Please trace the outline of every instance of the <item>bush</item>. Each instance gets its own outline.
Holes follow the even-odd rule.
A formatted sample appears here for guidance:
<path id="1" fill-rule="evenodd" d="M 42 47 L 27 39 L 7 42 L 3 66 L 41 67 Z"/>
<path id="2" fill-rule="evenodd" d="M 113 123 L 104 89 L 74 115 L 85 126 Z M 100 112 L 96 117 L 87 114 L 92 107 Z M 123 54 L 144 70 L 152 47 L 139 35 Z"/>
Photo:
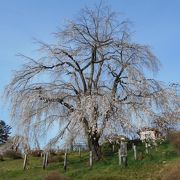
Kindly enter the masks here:
<path id="1" fill-rule="evenodd" d="M 101 149 L 103 156 L 111 156 L 112 154 L 112 145 L 108 142 L 106 142 L 102 144 Z"/>
<path id="2" fill-rule="evenodd" d="M 113 145 L 111 143 L 107 142 L 106 142 L 102 144 L 101 147 L 101 151 L 104 157 L 105 156 L 111 156 L 113 153 Z M 118 152 L 118 146 L 120 145 L 115 144 L 114 147 L 114 152 Z"/>
<path id="3" fill-rule="evenodd" d="M 22 157 L 21 153 L 18 151 L 8 150 L 4 153 L 4 157 L 10 158 L 13 159 L 21 159 Z"/>
<path id="4" fill-rule="evenodd" d="M 62 175 L 57 172 L 52 172 L 48 174 L 44 179 L 45 180 L 67 180 L 67 177 L 66 177 Z"/>
<path id="5" fill-rule="evenodd" d="M 58 155 L 54 156 L 50 155 L 48 158 L 48 163 L 58 162 L 62 162 L 64 159 L 65 158 L 61 155 Z"/>
<path id="6" fill-rule="evenodd" d="M 180 132 L 173 132 L 175 133 L 171 133 L 168 135 L 168 139 L 170 143 L 171 145 L 172 143 L 172 145 L 175 149 L 177 154 L 180 155 Z"/>
<path id="7" fill-rule="evenodd" d="M 0 161 L 4 161 L 3 157 L 4 156 L 0 154 Z"/>
<path id="8" fill-rule="evenodd" d="M 62 156 L 66 153 L 64 152 L 66 151 L 60 150 L 55 153 L 58 155 L 62 155 Z"/>
<path id="9" fill-rule="evenodd" d="M 128 150 L 132 149 L 133 144 L 137 146 L 142 146 L 142 141 L 139 139 L 132 139 L 134 140 L 129 140 L 127 146 Z"/>
<path id="10" fill-rule="evenodd" d="M 139 152 L 137 156 L 137 160 L 143 160 L 145 158 L 145 154 L 143 152 Z"/>
<path id="11" fill-rule="evenodd" d="M 53 149 L 50 150 L 50 155 L 54 155 L 53 156 L 57 155 L 56 151 Z"/>
<path id="12" fill-rule="evenodd" d="M 41 157 L 41 154 L 44 152 L 41 150 L 31 150 L 30 153 L 33 157 Z"/>

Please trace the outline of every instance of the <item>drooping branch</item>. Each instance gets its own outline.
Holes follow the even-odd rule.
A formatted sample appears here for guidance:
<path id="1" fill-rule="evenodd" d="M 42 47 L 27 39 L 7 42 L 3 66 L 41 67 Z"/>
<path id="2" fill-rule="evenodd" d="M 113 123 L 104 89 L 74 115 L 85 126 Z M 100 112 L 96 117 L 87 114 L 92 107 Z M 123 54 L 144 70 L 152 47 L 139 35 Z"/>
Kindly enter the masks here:
<path id="1" fill-rule="evenodd" d="M 61 98 L 56 97 L 58 98 L 52 98 L 51 96 L 51 98 L 44 96 L 43 96 L 42 92 L 42 88 L 40 87 L 39 87 L 34 90 L 39 90 L 39 99 L 44 101 L 46 103 L 51 102 L 49 103 L 53 102 L 57 102 L 64 106 L 72 112 L 74 111 L 74 109 L 73 105 L 71 105 L 68 103 L 64 101 L 65 97 Z"/>
<path id="2" fill-rule="evenodd" d="M 63 30 L 59 30 L 56 34 L 57 43 L 51 44 L 40 42 L 41 47 L 42 57 L 36 59 L 20 55 L 28 61 L 26 62 L 19 71 L 16 71 L 12 80 L 6 89 L 6 96 L 12 107 L 12 117 L 17 120 L 17 124 L 21 124 L 24 129 L 30 129 L 36 125 L 39 127 L 40 131 L 47 129 L 55 122 L 60 123 L 59 134 L 49 144 L 55 143 L 63 135 L 74 129 L 80 134 L 84 136 L 89 145 L 93 145 L 98 157 L 99 140 L 110 133 L 128 134 L 130 132 L 135 132 L 144 123 L 151 125 L 157 115 L 166 112 L 173 112 L 177 111 L 177 103 L 175 102 L 177 95 L 173 89 L 167 87 L 160 82 L 146 77 L 147 70 L 151 73 L 157 72 L 159 68 L 159 61 L 147 45 L 138 44 L 131 41 L 127 21 L 118 22 L 116 14 L 107 7 L 102 4 L 94 9 L 83 9 L 79 18 L 73 21 L 68 22 Z M 65 131 L 68 127 L 69 131 Z"/>

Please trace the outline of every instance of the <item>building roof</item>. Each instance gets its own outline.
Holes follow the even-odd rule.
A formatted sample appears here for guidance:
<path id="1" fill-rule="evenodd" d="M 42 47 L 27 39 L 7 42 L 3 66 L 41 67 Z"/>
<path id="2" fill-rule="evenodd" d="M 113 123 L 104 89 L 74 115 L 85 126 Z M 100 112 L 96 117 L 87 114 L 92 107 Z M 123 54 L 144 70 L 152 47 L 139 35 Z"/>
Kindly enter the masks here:
<path id="1" fill-rule="evenodd" d="M 160 131 L 156 128 L 148 127 L 144 127 L 140 129 L 138 133 L 146 131 L 154 131 L 158 132 Z"/>

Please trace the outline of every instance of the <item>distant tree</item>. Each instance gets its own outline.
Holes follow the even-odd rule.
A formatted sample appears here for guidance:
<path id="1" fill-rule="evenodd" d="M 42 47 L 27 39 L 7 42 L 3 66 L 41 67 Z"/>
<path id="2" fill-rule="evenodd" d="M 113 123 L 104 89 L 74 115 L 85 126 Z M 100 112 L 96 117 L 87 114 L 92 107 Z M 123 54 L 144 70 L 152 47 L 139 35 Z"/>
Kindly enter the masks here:
<path id="1" fill-rule="evenodd" d="M 60 128 L 58 133 L 49 143 L 51 146 L 69 132 L 75 132 L 85 137 L 89 147 L 93 152 L 93 156 L 97 159 L 101 159 L 100 142 L 101 137 L 112 133 L 123 132 L 129 133 L 136 130 L 142 123 L 152 123 L 157 114 L 168 111 L 174 111 L 176 104 L 174 101 L 176 94 L 170 87 L 166 87 L 163 83 L 149 77 L 150 73 L 154 73 L 158 72 L 160 63 L 151 50 L 149 46 L 136 43 L 131 40 L 131 34 L 129 30 L 129 23 L 126 21 L 119 21 L 115 13 L 110 10 L 110 8 L 101 4 L 92 9 L 84 8 L 79 16 L 76 20 L 68 22 L 64 29 L 58 31 L 55 35 L 58 43 L 50 44 L 40 42 L 40 50 L 43 57 L 35 58 L 20 55 L 28 61 L 26 62 L 20 70 L 15 73 L 12 80 L 5 90 L 6 96 L 12 104 L 12 118 L 16 120 L 18 127 L 22 127 L 25 133 L 32 137 L 32 130 L 36 133 L 43 131 L 47 133 L 47 129 L 52 127 L 55 122 L 60 123 Z"/>
<path id="2" fill-rule="evenodd" d="M 8 124 L 7 126 L 6 123 L 2 120 L 0 120 L 0 144 L 4 144 L 8 139 L 11 132 L 10 133 L 11 128 Z"/>

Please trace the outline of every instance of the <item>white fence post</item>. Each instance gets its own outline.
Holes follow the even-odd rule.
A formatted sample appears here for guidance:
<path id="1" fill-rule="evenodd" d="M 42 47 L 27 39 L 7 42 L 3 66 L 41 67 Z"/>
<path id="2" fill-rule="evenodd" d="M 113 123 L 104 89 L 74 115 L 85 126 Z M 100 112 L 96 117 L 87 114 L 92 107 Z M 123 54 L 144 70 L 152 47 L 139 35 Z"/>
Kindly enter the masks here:
<path id="1" fill-rule="evenodd" d="M 112 148 L 114 154 L 115 149 L 115 145 L 113 143 Z"/>
<path id="2" fill-rule="evenodd" d="M 127 142 L 121 141 L 120 147 L 120 151 L 121 165 L 124 165 L 126 168 L 127 164 Z"/>
<path id="3" fill-rule="evenodd" d="M 49 155 L 47 151 L 46 155 L 45 164 L 46 168 L 48 165 L 48 155 Z"/>
<path id="4" fill-rule="evenodd" d="M 92 151 L 90 151 L 89 162 L 91 169 L 93 165 L 93 155 Z"/>
<path id="5" fill-rule="evenodd" d="M 46 153 L 44 153 L 43 160 L 43 169 L 47 168 L 46 167 Z"/>
<path id="6" fill-rule="evenodd" d="M 150 153 L 149 152 L 148 147 L 148 143 L 146 141 L 145 144 L 146 154 Z"/>
<path id="7" fill-rule="evenodd" d="M 121 161 L 121 151 L 119 147 L 118 152 L 119 164 L 120 167 L 121 165 L 122 162 Z"/>
<path id="8" fill-rule="evenodd" d="M 27 166 L 27 154 L 25 152 L 23 165 L 23 170 L 25 170 Z"/>
<path id="9" fill-rule="evenodd" d="M 136 145 L 133 144 L 134 157 L 135 160 L 137 160 L 137 152 Z"/>
<path id="10" fill-rule="evenodd" d="M 81 159 L 81 147 L 79 147 L 79 156 Z"/>
<path id="11" fill-rule="evenodd" d="M 66 172 L 67 168 L 67 152 L 65 152 L 64 159 L 64 169 Z"/>

